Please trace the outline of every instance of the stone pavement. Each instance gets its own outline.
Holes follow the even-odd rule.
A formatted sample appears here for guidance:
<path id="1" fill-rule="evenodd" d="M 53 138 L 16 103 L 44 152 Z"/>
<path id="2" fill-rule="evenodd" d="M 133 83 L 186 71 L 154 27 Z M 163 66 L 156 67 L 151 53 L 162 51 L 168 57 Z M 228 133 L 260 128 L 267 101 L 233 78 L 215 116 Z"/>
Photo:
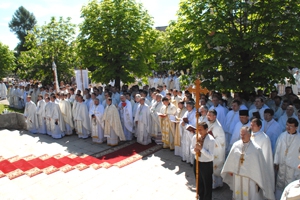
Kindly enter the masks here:
<path id="1" fill-rule="evenodd" d="M 74 170 L 67 173 L 59 171 L 49 175 L 43 173 L 30 178 L 26 175 L 10 180 L 6 177 L 0 179 L 0 200 L 6 200 L 10 199 L 13 200 L 49 200 L 55 199 L 64 200 L 91 200 L 98 199 L 111 200 L 120 199 L 167 200 L 184 200 L 195 199 L 195 180 L 192 168 L 188 164 L 181 162 L 180 158 L 176 156 L 169 150 L 161 150 L 151 155 L 122 168 L 114 167 L 107 169 L 101 168 L 97 170 L 89 168 L 82 171 Z M 106 144 L 94 144 L 90 138 L 85 140 L 80 139 L 75 135 L 56 140 L 46 135 L 37 135 L 31 134 L 25 131 L 16 131 L 2 130 L 0 133 L 0 155 L 5 158 L 9 158 L 17 155 L 21 157 L 31 154 L 38 156 L 45 154 L 52 155 L 60 153 L 66 155 L 70 153 L 79 155 L 84 154 L 91 154 L 105 150 L 109 148 Z M 231 192 L 225 183 L 223 187 L 213 191 L 213 199 L 218 200 L 224 200 L 231 199 Z"/>

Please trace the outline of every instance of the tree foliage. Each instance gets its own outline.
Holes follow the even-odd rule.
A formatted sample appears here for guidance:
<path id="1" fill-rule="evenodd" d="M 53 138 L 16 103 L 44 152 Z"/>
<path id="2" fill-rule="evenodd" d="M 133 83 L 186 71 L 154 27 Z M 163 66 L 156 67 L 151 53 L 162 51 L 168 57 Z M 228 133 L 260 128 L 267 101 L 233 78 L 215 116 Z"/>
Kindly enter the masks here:
<path id="1" fill-rule="evenodd" d="M 157 49 L 154 44 L 158 33 L 152 29 L 153 22 L 147 11 L 144 10 L 141 4 L 137 3 L 133 0 L 104 0 L 100 2 L 93 0 L 83 7 L 81 15 L 84 20 L 80 27 L 79 44 L 79 49 L 83 62 L 83 66 L 89 68 L 92 72 L 92 79 L 97 82 L 107 82 L 114 78 L 118 87 L 121 79 L 124 83 L 133 82 L 135 75 L 139 77 L 147 74 L 155 62 L 155 56 L 154 54 Z"/>
<path id="2" fill-rule="evenodd" d="M 286 77 L 292 78 L 287 70 L 288 66 L 299 66 L 299 41 L 300 22 L 299 18 L 300 4 L 295 1 L 289 0 L 285 1 L 277 0 L 254 0 L 256 1 L 244 0 L 235 1 L 229 0 L 182 0 L 180 4 L 180 9 L 178 13 L 178 20 L 170 25 L 171 34 L 170 38 L 174 47 L 174 60 L 179 63 L 184 60 L 192 65 L 192 71 L 196 74 L 201 73 L 206 81 L 202 83 L 210 89 L 222 90 L 251 91 L 256 87 L 261 87 L 270 88 L 276 83 L 280 82 Z"/>
<path id="3" fill-rule="evenodd" d="M 0 42 L 0 74 L 0 78 L 7 77 L 5 76 L 9 75 L 15 66 L 15 57 L 13 51 L 9 50 L 9 47 Z"/>
<path id="4" fill-rule="evenodd" d="M 18 70 L 19 76 L 23 78 L 28 78 L 37 79 L 48 83 L 53 81 L 52 62 L 54 61 L 57 67 L 58 81 L 69 81 L 74 74 L 74 68 L 79 66 L 80 62 L 78 57 L 76 53 L 77 46 L 75 40 L 75 25 L 70 22 L 71 18 L 67 18 L 65 21 L 62 17 L 58 20 L 56 18 L 52 17 L 49 23 L 39 27 L 37 25 L 32 32 L 26 38 L 25 46 L 31 50 L 21 53 L 19 60 L 20 65 L 21 64 L 22 68 Z"/>
<path id="5" fill-rule="evenodd" d="M 15 32 L 15 33 L 20 41 L 17 46 L 16 48 L 18 55 L 21 51 L 25 51 L 28 49 L 24 46 L 25 40 L 25 38 L 32 29 L 33 31 L 33 29 L 37 22 L 35 16 L 22 6 L 20 6 L 15 12 L 12 19 L 9 23 L 9 25 L 10 31 Z"/>

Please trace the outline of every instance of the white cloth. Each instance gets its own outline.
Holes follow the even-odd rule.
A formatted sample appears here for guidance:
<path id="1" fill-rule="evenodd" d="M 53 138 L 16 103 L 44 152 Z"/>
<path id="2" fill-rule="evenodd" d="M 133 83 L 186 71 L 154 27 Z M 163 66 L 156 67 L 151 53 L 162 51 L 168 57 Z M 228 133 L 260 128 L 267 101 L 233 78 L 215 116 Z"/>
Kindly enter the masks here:
<path id="1" fill-rule="evenodd" d="M 102 104 L 96 105 L 94 104 L 89 111 L 89 115 L 91 116 L 93 115 L 96 117 L 94 118 L 91 117 L 91 129 L 92 133 L 91 134 L 93 142 L 99 143 L 103 143 L 104 139 L 104 134 L 103 125 L 102 121 L 103 121 L 104 108 Z"/>
<path id="2" fill-rule="evenodd" d="M 58 104 L 51 102 L 51 118 L 50 122 L 51 130 L 51 136 L 56 139 L 62 138 L 64 135 L 65 127 L 61 112 Z M 54 123 L 57 121 L 57 124 Z"/>
<path id="3" fill-rule="evenodd" d="M 211 131 L 215 140 L 214 158 L 213 163 L 214 172 L 213 175 L 213 188 L 220 187 L 224 186 L 221 178 L 220 175 L 223 165 L 225 161 L 225 145 L 226 143 L 225 138 L 225 134 L 223 129 L 221 125 L 217 119 L 216 120 L 216 121 L 212 123 L 210 121 L 208 124 L 208 132 L 210 132 Z"/>
<path id="4" fill-rule="evenodd" d="M 229 154 L 222 170 L 221 175 L 223 177 L 223 181 L 227 183 L 233 192 L 233 199 L 259 200 L 268 199 L 274 199 L 274 194 L 272 188 L 271 182 L 267 173 L 264 173 L 267 167 L 261 148 L 255 143 L 251 141 L 244 144 L 241 139 L 233 144 L 232 148 Z M 243 162 L 241 162 L 242 154 L 244 154 L 244 158 Z M 257 190 L 256 185 L 262 190 L 259 191 Z"/>
<path id="5" fill-rule="evenodd" d="M 268 167 L 264 170 L 266 170 L 266 175 L 267 173 L 270 178 L 270 179 L 272 186 L 272 190 L 275 191 L 275 176 L 274 169 L 273 156 L 270 138 L 262 131 L 261 130 L 257 132 L 256 133 L 252 132 L 251 140 L 258 144 L 262 150 L 263 155 L 265 159 L 267 165 L 265 166 Z"/>
<path id="6" fill-rule="evenodd" d="M 74 116 L 74 121 L 76 121 L 75 126 L 75 128 L 77 132 L 79 138 L 88 138 L 91 131 L 90 125 L 90 121 L 89 114 L 86 104 L 83 102 L 79 103 L 78 101 L 76 104 L 76 111 Z"/>
<path id="7" fill-rule="evenodd" d="M 261 119 L 264 120 L 264 113 L 265 109 L 270 108 L 268 106 L 264 104 L 262 107 L 263 108 L 257 109 L 258 108 L 254 108 L 250 110 L 249 111 L 249 118 L 250 120 L 253 116 L 253 112 L 259 112 L 260 116 Z"/>
<path id="8" fill-rule="evenodd" d="M 7 98 L 7 88 L 5 84 L 3 83 L 1 83 L 0 86 L 0 98 L 4 98 L 3 99 Z"/>
<path id="9" fill-rule="evenodd" d="M 135 115 L 135 123 L 138 122 L 136 129 L 137 142 L 144 145 L 149 145 L 147 144 L 151 143 L 150 132 L 151 123 L 150 114 L 150 110 L 148 106 L 144 104 L 145 105 L 139 105 L 137 109 L 137 111 Z"/>
<path id="10" fill-rule="evenodd" d="M 239 118 L 239 111 L 236 111 L 232 110 L 228 112 L 225 119 L 225 123 L 224 130 L 226 138 L 226 152 L 228 152 L 230 151 L 229 146 L 231 145 L 229 145 L 232 135 L 234 131 L 235 125 L 240 121 Z"/>
<path id="11" fill-rule="evenodd" d="M 281 199 L 279 200 L 299 200 L 300 198 L 300 180 L 296 180 L 292 182 L 287 186 L 282 194 Z"/>
<path id="12" fill-rule="evenodd" d="M 34 102 L 30 101 L 31 102 L 26 102 L 25 110 L 24 111 L 24 115 L 26 118 L 27 127 L 28 131 L 35 134 L 36 132 L 37 134 L 38 125 L 38 121 L 36 113 L 36 106 Z"/>
<path id="13" fill-rule="evenodd" d="M 224 107 L 219 104 L 217 107 L 213 106 L 210 107 L 209 110 L 215 109 L 217 112 L 217 118 L 219 122 L 222 126 L 223 128 L 225 125 L 225 118 L 226 116 Z"/>
<path id="14" fill-rule="evenodd" d="M 73 132 L 74 127 L 73 120 L 71 104 L 69 101 L 65 100 L 61 100 L 59 103 L 59 105 L 64 122 L 66 127 L 65 128 L 65 134 L 67 135 L 71 135 Z"/>
<path id="15" fill-rule="evenodd" d="M 39 100 L 37 104 L 37 110 L 36 110 L 38 121 L 38 133 L 45 134 L 47 133 L 46 126 L 46 122 L 44 118 L 45 116 L 45 110 L 46 102 L 42 99 L 43 100 Z"/>
<path id="16" fill-rule="evenodd" d="M 264 130 L 263 130 L 268 136 L 270 138 L 273 155 L 275 152 L 275 148 L 277 139 L 281 133 L 281 128 L 278 122 L 273 119 L 272 120 L 268 122 L 266 121 L 264 121 Z"/>
<path id="17" fill-rule="evenodd" d="M 124 103 L 126 103 L 125 107 L 122 106 L 123 102 L 121 101 L 118 106 L 118 108 L 122 125 L 126 140 L 132 140 L 133 126 L 134 126 L 132 110 L 132 106 L 130 101 L 126 100 L 125 101 Z"/>
<path id="18" fill-rule="evenodd" d="M 249 127 L 250 129 L 250 121 L 247 122 L 249 123 L 243 124 L 239 121 L 235 126 L 231 139 L 229 145 L 229 150 L 230 150 L 232 146 L 236 141 L 240 140 L 240 131 L 242 127 Z"/>
<path id="19" fill-rule="evenodd" d="M 180 125 L 181 127 L 183 124 L 183 118 L 187 118 L 188 119 L 188 123 L 184 123 L 186 124 L 180 129 L 181 131 L 180 136 L 181 134 L 181 138 L 182 156 L 182 160 L 187 162 L 193 164 L 194 160 L 194 157 L 190 149 L 192 142 L 192 141 L 194 134 L 187 130 L 185 129 L 189 126 L 197 127 L 196 126 L 196 109 L 194 109 L 190 111 L 186 111 L 184 115 L 181 120 Z"/>
<path id="20" fill-rule="evenodd" d="M 198 158 L 200 162 L 210 162 L 214 160 L 214 155 L 215 143 L 215 139 L 209 133 L 205 138 L 203 144 L 203 146 L 200 152 L 201 152 L 201 156 Z M 196 146 L 197 141 L 196 137 L 197 138 L 196 134 L 195 134 L 192 139 L 191 145 L 190 146 L 190 150 L 192 154 L 193 154 L 195 159 L 198 159 L 195 157 L 197 157 L 195 152 L 194 149 Z M 200 137 L 202 136 L 198 136 L 199 137 L 198 139 L 202 138 Z"/>
<path id="21" fill-rule="evenodd" d="M 286 129 L 286 123 L 288 119 L 289 118 L 291 118 L 289 117 L 288 117 L 286 113 L 285 113 L 279 118 L 278 122 L 280 126 L 281 130 L 281 132 L 285 131 Z M 297 119 L 298 119 L 298 118 L 294 113 L 291 117 Z"/>
<path id="22" fill-rule="evenodd" d="M 274 156 L 274 164 L 280 165 L 279 166 L 279 170 L 277 174 L 276 189 L 276 190 L 280 190 L 282 192 L 286 186 L 290 183 L 295 180 L 300 179 L 300 170 L 297 168 L 299 164 L 299 153 L 300 135 L 298 131 L 297 133 L 292 135 L 286 131 L 282 133 L 281 134 L 277 140 L 276 149 Z"/>

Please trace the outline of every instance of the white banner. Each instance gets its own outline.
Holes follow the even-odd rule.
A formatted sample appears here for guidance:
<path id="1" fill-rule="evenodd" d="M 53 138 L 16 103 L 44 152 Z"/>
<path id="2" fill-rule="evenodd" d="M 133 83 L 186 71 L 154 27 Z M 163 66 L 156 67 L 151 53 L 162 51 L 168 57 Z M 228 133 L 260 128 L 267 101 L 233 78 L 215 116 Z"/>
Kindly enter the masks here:
<path id="1" fill-rule="evenodd" d="M 82 90 L 82 93 L 84 89 L 88 88 L 88 70 L 75 70 L 76 83 L 77 87 L 78 90 Z"/>

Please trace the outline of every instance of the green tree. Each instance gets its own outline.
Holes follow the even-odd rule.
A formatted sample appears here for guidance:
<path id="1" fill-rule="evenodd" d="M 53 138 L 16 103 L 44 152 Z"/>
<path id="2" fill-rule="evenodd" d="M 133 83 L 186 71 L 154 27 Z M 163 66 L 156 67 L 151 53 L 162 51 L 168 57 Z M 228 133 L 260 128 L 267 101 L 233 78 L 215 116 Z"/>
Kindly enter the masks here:
<path id="1" fill-rule="evenodd" d="M 0 78 L 1 78 L 5 77 L 11 73 L 15 66 L 15 57 L 13 51 L 9 50 L 9 47 L 5 45 L 0 42 L 0 74 Z"/>
<path id="2" fill-rule="evenodd" d="M 15 12 L 12 19 L 9 23 L 9 25 L 10 31 L 15 32 L 15 33 L 20 41 L 15 49 L 19 55 L 21 51 L 26 51 L 27 49 L 28 48 L 24 46 L 25 41 L 25 37 L 27 36 L 30 31 L 32 31 L 37 22 L 35 16 L 22 6 L 20 6 Z"/>
<path id="3" fill-rule="evenodd" d="M 18 75 L 23 78 L 37 79 L 47 83 L 49 83 L 53 81 L 52 63 L 55 62 L 57 66 L 58 81 L 70 81 L 70 79 L 74 74 L 74 68 L 79 66 L 80 62 L 76 53 L 77 48 L 75 38 L 75 25 L 70 22 L 71 18 L 67 18 L 65 21 L 61 16 L 58 21 L 54 16 L 49 23 L 39 27 L 35 27 L 32 33 L 29 34 L 26 38 L 25 46 L 29 48 L 30 50 L 21 53 L 19 60 L 19 64 L 23 67 L 18 70 Z"/>
<path id="4" fill-rule="evenodd" d="M 299 18 L 300 4 L 296 1 L 286 1 L 274 0 L 258 1 L 242 0 L 238 1 L 226 0 L 205 0 L 201 1 L 191 0 L 182 0 L 180 4 L 180 9 L 178 13 L 178 19 L 172 28 L 172 33 L 173 42 L 179 41 L 180 45 L 176 47 L 175 52 L 179 52 L 175 60 L 185 59 L 192 64 L 192 70 L 194 74 L 201 73 L 206 80 L 202 83 L 210 89 L 222 90 L 251 91 L 256 87 L 262 87 L 269 88 L 273 87 L 274 83 L 282 81 L 286 77 L 292 77 L 287 70 L 288 66 L 299 66 L 299 38 L 300 22 Z"/>
<path id="5" fill-rule="evenodd" d="M 79 44 L 79 51 L 83 61 L 83 66 L 89 68 L 92 72 L 92 79 L 98 82 L 103 82 L 107 83 L 110 79 L 115 79 L 116 86 L 119 86 L 121 79 L 124 83 L 133 82 L 135 76 L 140 77 L 149 73 L 149 69 L 154 67 L 155 63 L 155 42 L 158 32 L 154 31 L 152 27 L 153 23 L 152 19 L 144 9 L 141 4 L 137 3 L 133 0 L 104 0 L 98 3 L 96 0 L 93 0 L 83 7 L 81 15 L 84 20 L 80 27 Z"/>

